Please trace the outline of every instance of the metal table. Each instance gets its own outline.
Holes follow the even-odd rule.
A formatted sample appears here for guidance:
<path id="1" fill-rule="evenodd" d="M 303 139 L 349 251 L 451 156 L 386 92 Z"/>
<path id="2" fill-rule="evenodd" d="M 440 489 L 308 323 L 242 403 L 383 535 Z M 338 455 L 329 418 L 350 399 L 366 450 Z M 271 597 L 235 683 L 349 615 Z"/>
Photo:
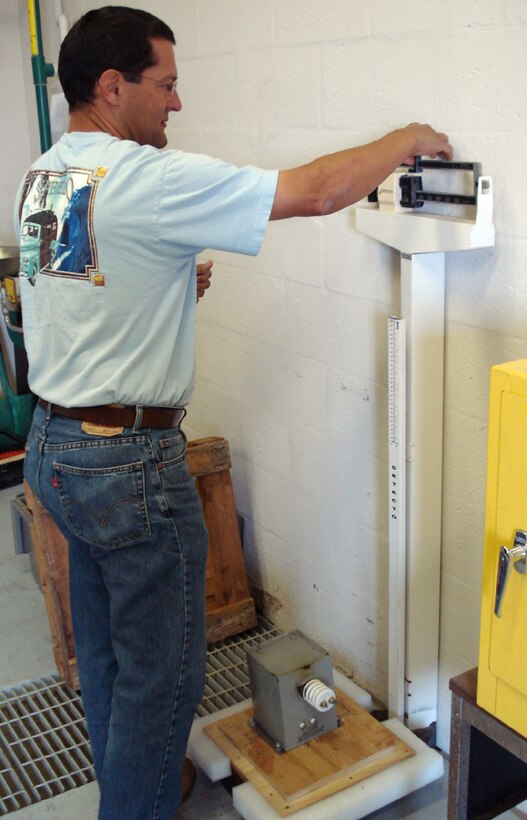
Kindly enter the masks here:
<path id="1" fill-rule="evenodd" d="M 476 704 L 477 679 L 477 667 L 449 680 L 452 694 L 451 729 L 451 744 L 449 769 L 448 820 L 482 820 L 495 817 L 527 799 L 527 740 Z"/>

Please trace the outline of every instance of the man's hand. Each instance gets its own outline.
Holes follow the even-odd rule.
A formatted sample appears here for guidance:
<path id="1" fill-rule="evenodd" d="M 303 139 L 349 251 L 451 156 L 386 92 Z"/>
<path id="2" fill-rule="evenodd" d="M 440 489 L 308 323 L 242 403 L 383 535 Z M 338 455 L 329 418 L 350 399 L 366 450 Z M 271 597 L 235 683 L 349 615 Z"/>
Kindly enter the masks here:
<path id="1" fill-rule="evenodd" d="M 413 149 L 411 154 L 405 158 L 404 162 L 410 165 L 414 163 L 415 156 L 426 156 L 448 160 L 452 159 L 453 151 L 448 139 L 447 135 L 441 132 L 437 132 L 430 126 L 426 124 L 412 123 L 401 130 L 401 134 L 415 140 Z"/>
<path id="2" fill-rule="evenodd" d="M 208 259 L 206 262 L 197 264 L 196 268 L 197 276 L 197 302 L 203 296 L 206 290 L 210 287 L 211 281 L 213 261 Z"/>

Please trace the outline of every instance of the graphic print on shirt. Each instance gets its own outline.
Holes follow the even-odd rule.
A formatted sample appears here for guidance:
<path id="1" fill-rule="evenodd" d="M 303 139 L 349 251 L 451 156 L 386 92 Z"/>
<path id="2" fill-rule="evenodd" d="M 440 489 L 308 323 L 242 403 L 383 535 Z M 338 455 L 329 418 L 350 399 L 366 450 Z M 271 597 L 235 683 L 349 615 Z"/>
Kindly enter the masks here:
<path id="1" fill-rule="evenodd" d="M 93 208 L 98 185 L 108 169 L 100 167 L 94 171 L 72 168 L 64 172 L 56 172 L 45 170 L 33 170 L 28 173 L 23 185 L 20 202 L 20 275 L 34 285 L 37 275 L 42 274 L 91 281 L 96 285 L 104 285 L 104 276 L 98 273 L 97 249 L 93 226 Z"/>

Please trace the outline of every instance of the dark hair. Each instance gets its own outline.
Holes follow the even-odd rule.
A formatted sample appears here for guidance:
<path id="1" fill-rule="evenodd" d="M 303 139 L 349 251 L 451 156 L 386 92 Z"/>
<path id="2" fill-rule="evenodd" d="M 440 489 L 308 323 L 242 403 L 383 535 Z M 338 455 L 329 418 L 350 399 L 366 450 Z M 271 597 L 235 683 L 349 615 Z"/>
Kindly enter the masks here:
<path id="1" fill-rule="evenodd" d="M 93 99 L 95 84 L 103 72 L 113 68 L 123 73 L 128 81 L 140 82 L 139 75 L 147 68 L 155 64 L 151 39 L 167 40 L 175 44 L 173 31 L 161 20 L 148 12 L 123 6 L 107 6 L 85 13 L 74 25 L 65 37 L 60 50 L 58 69 L 59 78 L 71 111 Z"/>

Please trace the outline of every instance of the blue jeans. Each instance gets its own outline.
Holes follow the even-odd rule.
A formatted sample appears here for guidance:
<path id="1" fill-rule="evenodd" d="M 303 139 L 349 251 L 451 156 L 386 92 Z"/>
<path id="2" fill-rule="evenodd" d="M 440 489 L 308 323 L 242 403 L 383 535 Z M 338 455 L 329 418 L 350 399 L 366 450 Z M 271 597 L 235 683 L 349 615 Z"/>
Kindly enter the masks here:
<path id="1" fill-rule="evenodd" d="M 52 414 L 37 405 L 27 445 L 25 476 L 41 503 L 48 509 L 69 543 L 71 611 L 82 694 L 100 794 L 99 820 L 169 820 L 180 803 L 182 763 L 195 710 L 202 696 L 205 671 L 205 573 L 207 538 L 200 500 L 185 463 L 186 439 L 181 430 L 125 429 L 120 434 L 107 437 L 82 431 L 82 422 Z"/>

